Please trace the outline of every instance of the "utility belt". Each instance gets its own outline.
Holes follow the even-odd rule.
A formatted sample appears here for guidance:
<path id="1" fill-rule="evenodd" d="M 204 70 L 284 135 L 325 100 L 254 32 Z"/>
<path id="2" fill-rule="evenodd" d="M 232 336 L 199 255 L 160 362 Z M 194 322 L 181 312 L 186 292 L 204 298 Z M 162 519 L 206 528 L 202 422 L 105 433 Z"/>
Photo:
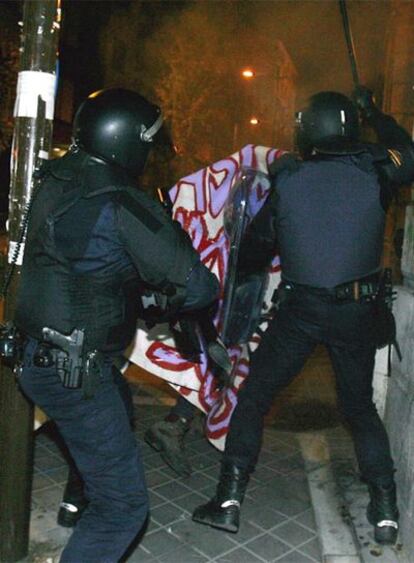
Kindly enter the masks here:
<path id="1" fill-rule="evenodd" d="M 363 302 L 372 301 L 377 295 L 379 287 L 379 275 L 375 273 L 375 275 L 341 284 L 333 288 L 333 292 L 336 300 L 340 302 L 345 301 Z"/>
<path id="2" fill-rule="evenodd" d="M 360 279 L 351 281 L 331 288 L 322 288 L 305 285 L 294 282 L 290 282 L 286 280 L 282 280 L 280 289 L 283 291 L 296 290 L 294 289 L 302 290 L 308 293 L 325 297 L 330 301 L 335 302 L 369 302 L 374 300 L 378 293 L 380 282 L 380 274 L 375 274 Z"/>

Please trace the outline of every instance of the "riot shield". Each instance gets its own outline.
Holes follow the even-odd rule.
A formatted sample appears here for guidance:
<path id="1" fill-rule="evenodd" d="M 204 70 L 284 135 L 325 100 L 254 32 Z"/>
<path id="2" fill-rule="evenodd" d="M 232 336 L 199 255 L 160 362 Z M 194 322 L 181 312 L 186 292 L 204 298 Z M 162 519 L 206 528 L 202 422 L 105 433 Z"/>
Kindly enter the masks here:
<path id="1" fill-rule="evenodd" d="M 242 168 L 238 173 L 238 177 L 231 190 L 224 211 L 224 229 L 229 243 L 229 254 L 225 280 L 221 322 L 221 338 L 227 347 L 248 342 L 260 321 L 264 295 L 269 271 L 263 271 L 241 277 L 238 265 L 240 254 L 240 245 L 247 227 L 264 202 L 263 194 L 269 190 L 270 184 L 269 176 L 262 172 L 249 168 Z"/>

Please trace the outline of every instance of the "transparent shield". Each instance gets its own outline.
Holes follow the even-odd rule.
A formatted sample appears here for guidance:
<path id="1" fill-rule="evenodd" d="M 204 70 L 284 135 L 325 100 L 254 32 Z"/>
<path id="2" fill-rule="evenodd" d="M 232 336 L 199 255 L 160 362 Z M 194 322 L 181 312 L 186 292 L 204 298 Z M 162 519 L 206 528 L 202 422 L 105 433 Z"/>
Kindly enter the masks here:
<path id="1" fill-rule="evenodd" d="M 270 187 L 270 178 L 262 172 L 249 168 L 245 168 L 240 170 L 234 185 L 231 190 L 224 212 L 224 229 L 229 242 L 229 255 L 225 283 L 221 322 L 221 337 L 226 346 L 248 342 L 260 320 L 263 297 L 268 276 L 266 272 L 261 272 L 240 278 L 238 267 L 240 245 L 247 226 L 263 205 Z"/>

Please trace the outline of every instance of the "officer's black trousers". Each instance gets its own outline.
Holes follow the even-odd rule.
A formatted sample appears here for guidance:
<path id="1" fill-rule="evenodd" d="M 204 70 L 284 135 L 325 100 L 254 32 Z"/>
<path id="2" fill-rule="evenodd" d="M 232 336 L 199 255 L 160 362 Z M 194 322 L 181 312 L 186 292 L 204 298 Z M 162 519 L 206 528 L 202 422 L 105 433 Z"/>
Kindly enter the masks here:
<path id="1" fill-rule="evenodd" d="M 144 524 L 148 513 L 148 498 L 142 464 L 125 406 L 114 380 L 110 358 L 105 364 L 102 371 L 100 384 L 92 398 L 85 400 L 82 389 L 68 389 L 63 387 L 54 367 L 42 368 L 34 366 L 33 358 L 37 345 L 37 341 L 29 340 L 24 353 L 24 368 L 20 378 L 20 384 L 25 394 L 43 409 L 56 423 L 84 481 L 86 497 L 89 503 L 61 556 L 61 563 L 117 563 Z"/>
<path id="2" fill-rule="evenodd" d="M 339 302 L 329 290 L 313 290 L 300 287 L 289 291 L 287 300 L 281 305 L 277 314 L 264 335 L 258 348 L 252 355 L 250 372 L 240 393 L 237 406 L 232 416 L 223 459 L 249 471 L 254 469 L 260 451 L 264 417 L 269 410 L 275 395 L 293 379 L 299 372 L 317 344 L 322 343 L 327 346 L 335 373 L 339 405 L 350 426 L 362 477 L 368 481 L 387 484 L 393 477 L 393 466 L 387 434 L 372 399 L 373 392 L 372 383 L 375 356 L 373 307 L 372 303 Z"/>

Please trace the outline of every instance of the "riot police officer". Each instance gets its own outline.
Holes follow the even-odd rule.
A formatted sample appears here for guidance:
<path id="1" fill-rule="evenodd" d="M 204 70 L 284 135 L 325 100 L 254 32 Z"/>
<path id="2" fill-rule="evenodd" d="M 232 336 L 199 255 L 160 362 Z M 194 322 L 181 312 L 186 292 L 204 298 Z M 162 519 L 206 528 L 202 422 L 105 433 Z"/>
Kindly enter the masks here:
<path id="1" fill-rule="evenodd" d="M 372 399 L 372 381 L 377 340 L 376 323 L 381 258 L 386 210 L 397 186 L 414 179 L 414 152 L 410 136 L 390 117 L 379 112 L 368 89 L 360 88 L 356 94 L 357 104 L 338 92 L 321 92 L 311 97 L 307 107 L 297 115 L 297 138 L 302 160 L 288 155 L 275 163 L 273 191 L 253 222 L 244 243 L 243 253 L 246 269 L 260 267 L 278 246 L 282 270 L 279 309 L 251 359 L 250 373 L 239 395 L 238 403 L 231 420 L 216 496 L 207 504 L 200 506 L 192 513 L 195 521 L 233 532 L 238 531 L 240 510 L 250 474 L 254 469 L 259 454 L 264 417 L 270 408 L 274 396 L 299 372 L 317 344 L 322 343 L 328 348 L 336 378 L 339 404 L 350 426 L 362 477 L 368 483 L 370 500 L 366 516 L 374 527 L 376 542 L 395 543 L 398 531 L 398 515 L 393 465 L 387 435 Z M 359 108 L 363 118 L 376 132 L 379 144 L 360 143 Z"/>
<path id="2" fill-rule="evenodd" d="M 94 93 L 85 100 L 75 115 L 73 132 L 74 144 L 63 158 L 54 161 L 44 170 L 33 200 L 29 223 L 15 318 L 15 323 L 26 339 L 20 384 L 25 394 L 43 409 L 55 422 L 84 481 L 88 505 L 62 554 L 62 563 L 118 561 L 145 522 L 148 510 L 148 500 L 141 460 L 118 387 L 114 384 L 113 361 L 126 347 L 134 335 L 140 310 L 139 292 L 145 287 L 162 295 L 175 310 L 201 309 L 215 300 L 218 290 L 217 280 L 201 263 L 187 236 L 159 205 L 136 187 L 151 148 L 155 146 L 162 127 L 162 115 L 160 109 L 135 92 L 121 89 L 109 89 Z"/>

